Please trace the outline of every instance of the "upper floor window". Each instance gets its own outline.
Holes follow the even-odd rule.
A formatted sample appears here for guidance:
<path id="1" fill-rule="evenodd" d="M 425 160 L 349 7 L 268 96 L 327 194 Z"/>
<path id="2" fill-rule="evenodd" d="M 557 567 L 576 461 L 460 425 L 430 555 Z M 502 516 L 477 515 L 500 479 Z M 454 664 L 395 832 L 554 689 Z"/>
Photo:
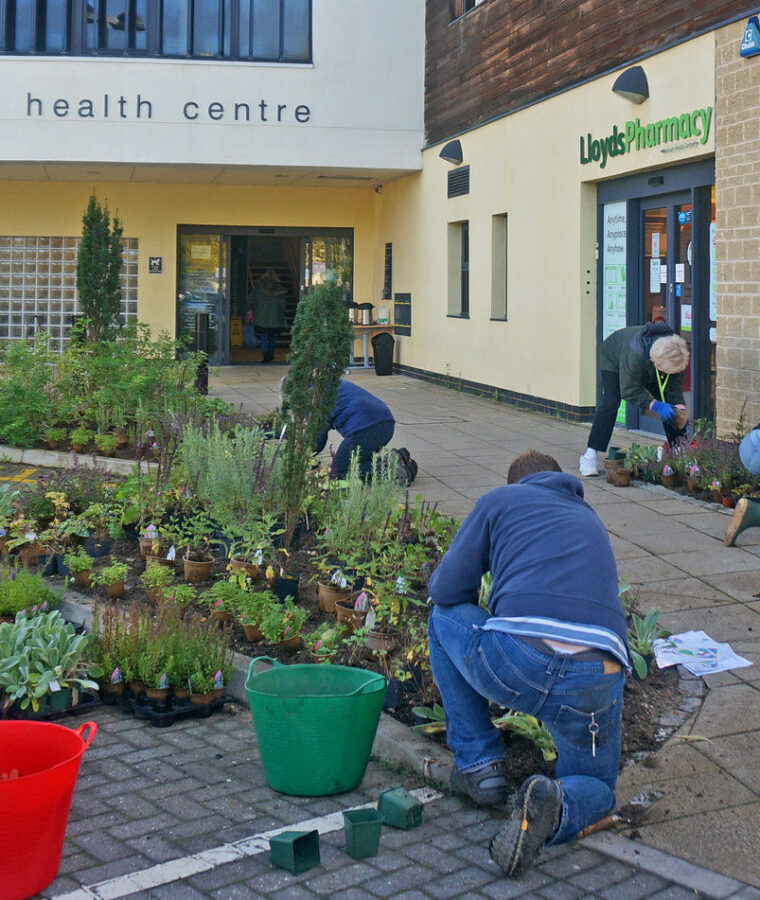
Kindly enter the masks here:
<path id="1" fill-rule="evenodd" d="M 0 53 L 95 55 L 135 55 L 214 58 L 274 62 L 307 62 L 311 60 L 311 0 L 0 0 Z"/>
<path id="2" fill-rule="evenodd" d="M 461 16 L 467 12 L 473 9 L 478 5 L 484 1 L 482 0 L 450 0 L 450 8 L 452 20 Z"/>

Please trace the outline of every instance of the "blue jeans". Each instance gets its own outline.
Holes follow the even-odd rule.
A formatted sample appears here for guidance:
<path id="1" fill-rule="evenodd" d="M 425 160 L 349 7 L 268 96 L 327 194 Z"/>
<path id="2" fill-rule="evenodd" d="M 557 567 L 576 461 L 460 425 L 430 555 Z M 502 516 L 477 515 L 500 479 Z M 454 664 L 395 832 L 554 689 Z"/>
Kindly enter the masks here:
<path id="1" fill-rule="evenodd" d="M 344 478 L 348 471 L 352 453 L 356 450 L 359 454 L 359 473 L 363 480 L 372 475 L 373 458 L 376 453 L 391 441 L 396 426 L 392 420 L 378 423 L 354 433 L 343 440 L 335 453 L 332 465 L 332 475 L 338 478 Z"/>
<path id="2" fill-rule="evenodd" d="M 614 789 L 620 762 L 623 671 L 604 675 L 602 661 L 573 661 L 572 656 L 558 653 L 546 654 L 510 634 L 482 629 L 490 614 L 472 603 L 449 607 L 434 606 L 428 627 L 431 667 L 446 713 L 447 741 L 460 771 L 469 772 L 504 757 L 502 735 L 490 722 L 489 701 L 512 710 L 524 712 L 539 718 L 550 730 L 558 751 L 556 775 L 563 788 L 562 817 L 558 831 L 550 843 L 557 844 L 573 840 L 577 833 L 609 812 L 615 805 Z M 592 742 L 595 724 L 599 728 Z"/>

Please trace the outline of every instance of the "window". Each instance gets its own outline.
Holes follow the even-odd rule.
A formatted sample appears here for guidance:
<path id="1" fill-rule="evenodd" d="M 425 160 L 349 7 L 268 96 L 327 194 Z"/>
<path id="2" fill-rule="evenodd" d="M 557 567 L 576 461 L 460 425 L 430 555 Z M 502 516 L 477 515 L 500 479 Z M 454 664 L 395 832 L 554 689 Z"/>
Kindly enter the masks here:
<path id="1" fill-rule="evenodd" d="M 3 13 L 0 32 L 0 46 L 12 52 L 66 52 L 69 48 L 71 29 L 71 0 L 5 0 L 5 9 L 0 2 L 0 9 Z"/>
<path id="2" fill-rule="evenodd" d="M 506 214 L 492 216 L 492 228 L 491 315 L 491 319 L 502 320 L 507 320 L 507 311 L 508 251 L 508 218 Z"/>
<path id="3" fill-rule="evenodd" d="M 70 328 L 75 317 L 81 314 L 76 289 L 76 273 L 79 236 L 0 236 L 0 340 L 19 340 L 38 330 L 44 330 L 50 335 L 52 346 L 60 352 L 70 339 Z M 121 274 L 122 303 L 121 312 L 125 320 L 136 319 L 137 313 L 138 240 L 134 238 L 122 238 L 124 267 Z"/>
<path id="4" fill-rule="evenodd" d="M 450 8 L 452 20 L 461 16 L 473 9 L 478 5 L 484 1 L 482 0 L 450 0 Z"/>
<path id="5" fill-rule="evenodd" d="M 208 58 L 277 62 L 309 62 L 311 58 L 311 0 L 35 0 L 0 0 L 0 53 L 70 53 L 74 55 L 105 54 Z"/>
<path id="6" fill-rule="evenodd" d="M 448 225 L 448 315 L 465 318 L 469 318 L 469 221 L 456 222 Z"/>

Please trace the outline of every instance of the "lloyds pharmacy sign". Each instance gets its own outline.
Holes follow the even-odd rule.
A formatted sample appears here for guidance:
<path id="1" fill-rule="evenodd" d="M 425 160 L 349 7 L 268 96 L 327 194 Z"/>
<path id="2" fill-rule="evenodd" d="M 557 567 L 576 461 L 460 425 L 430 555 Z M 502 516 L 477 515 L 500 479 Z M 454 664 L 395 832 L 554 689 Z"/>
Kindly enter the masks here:
<path id="1" fill-rule="evenodd" d="M 693 138 L 692 145 L 705 144 L 709 137 L 713 108 L 709 106 L 648 124 L 642 124 L 639 118 L 626 122 L 622 128 L 614 125 L 611 133 L 607 137 L 595 138 L 589 133 L 580 137 L 580 161 L 582 165 L 598 161 L 601 169 L 605 168 L 608 158 L 623 155 L 630 152 L 661 146 L 664 153 L 685 147 L 680 142 Z"/>

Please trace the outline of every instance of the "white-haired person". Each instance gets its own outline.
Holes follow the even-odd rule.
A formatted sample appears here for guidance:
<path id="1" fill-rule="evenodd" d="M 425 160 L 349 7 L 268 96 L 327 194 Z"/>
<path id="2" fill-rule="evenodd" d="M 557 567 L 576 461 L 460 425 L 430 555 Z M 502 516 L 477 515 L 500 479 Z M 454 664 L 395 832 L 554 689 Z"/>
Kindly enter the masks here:
<path id="1" fill-rule="evenodd" d="M 643 411 L 650 410 L 661 417 L 667 440 L 671 443 L 684 434 L 688 419 L 683 393 L 684 372 L 689 362 L 689 350 L 685 341 L 663 322 L 650 322 L 643 326 L 627 327 L 614 332 L 602 343 L 600 355 L 601 400 L 596 409 L 586 451 L 579 459 L 580 474 L 584 476 L 598 476 L 597 453 L 606 451 L 614 428 L 621 399 L 637 406 Z"/>

